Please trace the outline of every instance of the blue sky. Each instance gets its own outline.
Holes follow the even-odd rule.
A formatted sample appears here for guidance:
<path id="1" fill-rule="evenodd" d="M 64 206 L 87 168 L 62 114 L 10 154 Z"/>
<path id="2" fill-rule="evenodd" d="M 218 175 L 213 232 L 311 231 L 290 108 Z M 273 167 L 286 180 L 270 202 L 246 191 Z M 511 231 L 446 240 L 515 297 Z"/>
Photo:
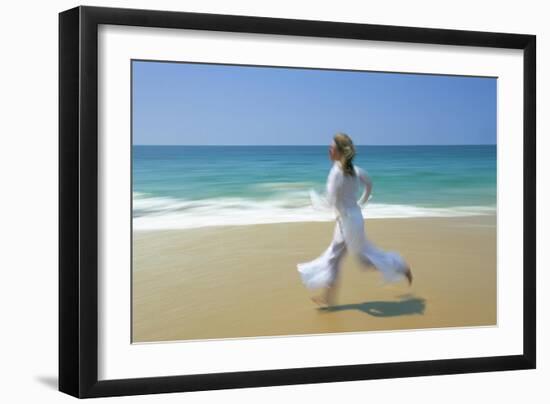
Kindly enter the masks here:
<path id="1" fill-rule="evenodd" d="M 334 133 L 340 131 L 348 133 L 357 145 L 496 144 L 496 78 L 304 69 L 139 61 L 133 61 L 133 144 L 230 145 L 325 145 L 330 143 Z"/>

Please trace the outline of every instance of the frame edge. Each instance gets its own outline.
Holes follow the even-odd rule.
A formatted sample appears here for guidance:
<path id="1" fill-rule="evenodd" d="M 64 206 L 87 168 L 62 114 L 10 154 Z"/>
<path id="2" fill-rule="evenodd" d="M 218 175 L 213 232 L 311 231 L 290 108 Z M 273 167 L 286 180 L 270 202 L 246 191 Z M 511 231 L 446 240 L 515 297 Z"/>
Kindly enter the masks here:
<path id="1" fill-rule="evenodd" d="M 79 85 L 80 81 L 79 68 L 79 25 L 80 11 L 78 7 L 59 13 L 58 20 L 58 39 L 59 53 L 58 57 L 59 81 L 58 87 L 59 101 L 58 163 L 59 197 L 59 251 L 58 284 L 59 288 L 58 327 L 59 336 L 58 345 L 58 387 L 59 391 L 79 397 L 79 376 L 80 362 L 78 353 L 79 345 L 79 268 L 78 260 L 79 252 L 78 198 L 79 180 L 78 138 L 79 130 Z"/>
<path id="2" fill-rule="evenodd" d="M 524 160 L 523 164 L 524 172 L 524 209 L 523 213 L 524 223 L 524 238 L 523 242 L 524 266 L 523 270 L 524 280 L 523 290 L 524 296 L 524 305 L 523 310 L 524 324 L 523 343 L 524 357 L 532 369 L 536 369 L 536 267 L 536 141 L 536 35 L 529 35 L 525 44 L 523 66 L 524 70 L 523 109 Z"/>

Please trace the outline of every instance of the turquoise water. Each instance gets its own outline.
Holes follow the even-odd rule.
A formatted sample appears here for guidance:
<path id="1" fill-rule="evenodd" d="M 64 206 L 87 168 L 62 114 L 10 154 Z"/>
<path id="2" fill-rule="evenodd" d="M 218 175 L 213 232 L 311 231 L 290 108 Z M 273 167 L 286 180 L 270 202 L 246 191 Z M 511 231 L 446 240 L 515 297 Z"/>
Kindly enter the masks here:
<path id="1" fill-rule="evenodd" d="M 133 206 L 134 228 L 182 228 L 226 224 L 240 224 L 319 220 L 331 220 L 327 212 L 319 212 L 312 208 L 309 197 L 310 188 L 322 192 L 332 163 L 328 158 L 328 146 L 133 146 Z M 448 216 L 494 213 L 496 208 L 496 145 L 469 145 L 465 146 L 357 146 L 357 156 L 354 162 L 368 172 L 374 183 L 372 198 L 363 210 L 366 217 Z"/>

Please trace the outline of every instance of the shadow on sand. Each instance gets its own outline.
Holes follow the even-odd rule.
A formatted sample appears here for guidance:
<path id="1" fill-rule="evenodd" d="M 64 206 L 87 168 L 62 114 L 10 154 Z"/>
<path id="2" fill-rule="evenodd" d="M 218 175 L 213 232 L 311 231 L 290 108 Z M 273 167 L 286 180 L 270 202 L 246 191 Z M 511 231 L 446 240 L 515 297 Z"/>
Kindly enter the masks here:
<path id="1" fill-rule="evenodd" d="M 395 301 L 370 301 L 354 304 L 336 305 L 317 309 L 322 312 L 333 312 L 349 310 L 358 310 L 366 314 L 377 317 L 391 317 L 407 315 L 424 314 L 426 304 L 424 299 L 408 295 L 400 296 L 401 300 Z"/>

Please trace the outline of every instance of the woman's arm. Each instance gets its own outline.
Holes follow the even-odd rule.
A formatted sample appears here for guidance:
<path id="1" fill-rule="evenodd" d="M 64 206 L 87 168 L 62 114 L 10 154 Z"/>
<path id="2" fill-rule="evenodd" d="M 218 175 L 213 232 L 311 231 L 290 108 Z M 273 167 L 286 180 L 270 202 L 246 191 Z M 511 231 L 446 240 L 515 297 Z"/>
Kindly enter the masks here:
<path id="1" fill-rule="evenodd" d="M 330 172 L 327 181 L 326 187 L 327 193 L 327 201 L 330 206 L 335 207 L 339 199 L 339 195 L 341 187 L 341 181 L 342 173 L 337 169 L 333 168 Z"/>
<path id="2" fill-rule="evenodd" d="M 365 204 L 368 200 L 371 194 L 373 185 L 371 180 L 366 171 L 361 168 L 356 166 L 358 177 L 361 183 L 364 187 L 364 190 L 358 202 L 359 206 Z"/>

